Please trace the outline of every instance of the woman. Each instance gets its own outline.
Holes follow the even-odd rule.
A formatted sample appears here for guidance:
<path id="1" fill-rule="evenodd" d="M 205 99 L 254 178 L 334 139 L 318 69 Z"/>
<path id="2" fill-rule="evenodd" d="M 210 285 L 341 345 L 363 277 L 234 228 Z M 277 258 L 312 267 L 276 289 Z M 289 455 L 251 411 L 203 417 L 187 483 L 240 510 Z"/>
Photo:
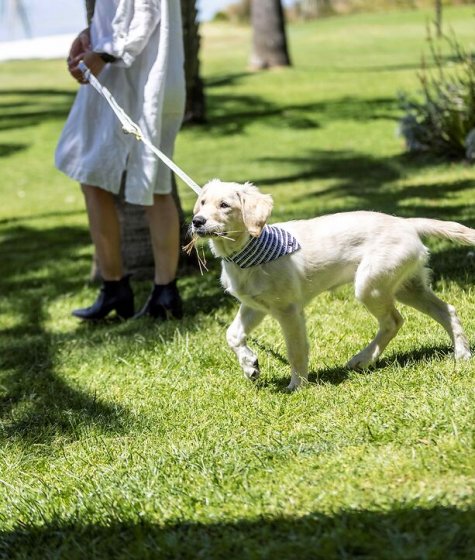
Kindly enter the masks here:
<path id="1" fill-rule="evenodd" d="M 72 178 L 80 182 L 85 198 L 90 230 L 103 283 L 99 296 L 92 306 L 72 311 L 74 316 L 88 320 L 102 319 L 114 310 L 123 318 L 134 316 L 134 299 L 128 276 L 124 275 L 121 253 L 120 229 L 114 196 L 119 193 L 122 177 L 125 171 L 125 200 L 130 203 L 143 205 L 148 219 L 155 263 L 154 286 L 149 299 L 139 314 L 162 318 L 182 316 L 182 303 L 175 283 L 179 252 L 179 222 L 177 209 L 171 193 L 171 171 L 141 143 L 122 133 L 120 124 L 104 99 L 85 82 L 78 65 L 81 59 L 111 92 L 120 104 L 152 142 L 171 158 L 175 139 L 182 122 L 185 100 L 184 61 L 180 3 L 175 0 L 97 0 L 90 28 L 80 33 L 73 43 L 68 60 L 69 71 L 82 85 L 74 103 L 58 144 L 55 161 L 58 168 Z"/>

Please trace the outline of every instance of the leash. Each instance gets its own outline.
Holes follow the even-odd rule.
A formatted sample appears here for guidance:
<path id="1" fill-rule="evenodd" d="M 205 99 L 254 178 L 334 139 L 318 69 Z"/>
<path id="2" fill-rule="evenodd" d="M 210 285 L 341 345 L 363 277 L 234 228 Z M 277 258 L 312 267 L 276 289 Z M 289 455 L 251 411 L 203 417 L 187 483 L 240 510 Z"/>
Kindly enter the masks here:
<path id="1" fill-rule="evenodd" d="M 124 134 L 133 134 L 137 140 L 142 142 L 166 165 L 175 173 L 198 195 L 201 193 L 201 188 L 179 167 L 167 156 L 150 142 L 144 135 L 140 128 L 127 114 L 117 102 L 109 90 L 101 84 L 97 78 L 92 73 L 85 63 L 81 61 L 78 66 L 85 78 L 90 84 L 107 102 L 121 123 Z"/>

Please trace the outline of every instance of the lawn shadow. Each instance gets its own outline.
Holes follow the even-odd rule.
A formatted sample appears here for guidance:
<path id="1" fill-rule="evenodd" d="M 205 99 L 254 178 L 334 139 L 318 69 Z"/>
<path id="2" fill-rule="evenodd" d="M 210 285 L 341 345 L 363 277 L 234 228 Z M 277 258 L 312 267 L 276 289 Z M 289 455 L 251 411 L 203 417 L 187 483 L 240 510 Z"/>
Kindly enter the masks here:
<path id="1" fill-rule="evenodd" d="M 308 181 L 312 183 L 308 191 L 293 198 L 293 202 L 297 204 L 305 202 L 308 208 L 306 217 L 313 217 L 311 200 L 315 201 L 313 208 L 318 210 L 321 200 L 325 199 L 325 214 L 336 211 L 373 210 L 399 214 L 405 217 L 423 216 L 444 219 L 455 219 L 463 213 L 464 217 L 470 209 L 465 206 L 442 204 L 460 193 L 473 188 L 473 181 L 469 179 L 461 179 L 445 183 L 429 183 L 413 185 L 401 182 L 412 173 L 426 166 L 432 166 L 442 161 L 437 158 L 431 158 L 426 155 L 420 157 L 410 154 L 401 154 L 390 157 L 378 157 L 367 154 L 348 151 L 314 150 L 295 158 L 277 158 L 269 157 L 259 159 L 265 163 L 272 163 L 275 168 L 282 164 L 295 166 L 295 173 L 278 175 L 271 178 L 259 177 L 254 178 L 255 185 L 268 188 L 285 183 Z M 469 214 L 469 223 L 475 224 L 475 210 Z M 331 181 L 331 184 L 322 188 L 317 183 Z M 334 209 L 329 202 L 328 197 L 335 199 Z M 339 201 L 349 199 L 343 208 Z"/>
<path id="2" fill-rule="evenodd" d="M 40 124 L 46 120 L 57 119 L 64 119 L 68 114 L 76 92 L 71 90 L 63 90 L 47 88 L 36 88 L 34 89 L 18 89 L 12 90 L 4 89 L 0 89 L 0 131 L 23 128 L 33 126 Z M 16 101 L 8 101 L 8 97 L 14 97 Z"/>
<path id="3" fill-rule="evenodd" d="M 26 216 L 11 216 L 4 218 L 0 218 L 0 226 L 10 226 L 14 224 L 21 224 L 25 223 L 30 224 L 36 221 L 53 218 L 60 217 L 60 218 L 77 216 L 80 215 L 84 215 L 84 210 L 71 210 L 69 211 L 59 211 L 39 213 Z"/>
<path id="4" fill-rule="evenodd" d="M 473 286 L 475 278 L 475 248 L 468 247 L 452 246 L 454 247 L 445 248 L 432 252 L 430 259 L 430 267 L 432 271 L 432 280 L 437 293 L 437 285 L 445 280 L 449 280 L 455 283 L 462 289 L 468 289 Z"/>
<path id="5" fill-rule="evenodd" d="M 380 370 L 393 366 L 406 367 L 416 364 L 421 361 L 446 359 L 452 355 L 453 357 L 453 348 L 447 345 L 443 346 L 426 346 L 400 353 L 389 352 L 388 355 L 384 355 L 371 367 L 364 370 L 358 371 L 351 370 L 343 365 L 329 368 L 323 368 L 315 372 L 309 373 L 309 381 L 316 383 L 329 383 L 334 385 L 338 385 L 346 381 L 351 374 L 364 375 L 370 375 L 375 374 Z"/>
<path id="6" fill-rule="evenodd" d="M 139 522 L 117 522 L 112 520 L 107 526 L 69 523 L 60 520 L 37 527 L 22 526 L 0 533 L 0 556 L 9 560 L 24 559 L 66 558 L 70 560 L 94 559 L 182 559 L 195 558 L 220 559 L 281 559 L 322 560 L 360 558 L 375 560 L 403 560 L 423 558 L 434 560 L 469 560 L 475 556 L 474 510 L 446 506 L 416 507 L 401 502 L 382 511 L 362 510 L 341 510 L 331 514 L 325 514 L 317 511 L 297 517 L 263 516 L 256 519 L 204 523 L 187 521 L 172 522 L 162 525 L 143 520 Z"/>
<path id="7" fill-rule="evenodd" d="M 93 425 L 107 432 L 121 430 L 126 411 L 116 404 L 108 403 L 99 397 L 71 385 L 56 372 L 56 356 L 62 345 L 75 337 L 74 333 L 64 334 L 53 334 L 45 329 L 49 304 L 69 290 L 79 290 L 82 283 L 77 274 L 77 262 L 71 263 L 71 254 L 87 242 L 87 234 L 82 227 L 61 227 L 49 229 L 39 229 L 23 226 L 5 228 L 0 245 L 0 259 L 2 263 L 2 273 L 0 280 L 1 306 L 13 319 L 13 323 L 0 330 L 0 357 L 1 377 L 0 404 L 1 436 L 9 438 L 21 438 L 32 443 L 47 443 L 60 433 L 75 439 L 78 425 Z"/>
<path id="8" fill-rule="evenodd" d="M 377 374 L 378 371 L 392 366 L 407 367 L 422 361 L 433 360 L 442 360 L 453 356 L 453 347 L 447 345 L 442 346 L 426 346 L 400 353 L 391 353 L 387 356 L 385 355 L 369 368 L 359 371 L 355 371 L 347 368 L 345 364 L 329 367 L 324 366 L 317 370 L 310 371 L 308 377 L 309 382 L 315 385 L 319 385 L 328 383 L 332 385 L 339 385 L 348 381 L 349 377 L 353 375 L 370 375 Z M 271 379 L 259 379 L 257 386 L 260 389 L 270 390 L 277 393 L 286 392 L 286 388 L 290 381 L 290 365 L 286 356 L 274 350 L 267 345 L 252 339 L 252 344 L 272 357 L 288 368 L 288 376 Z"/>
<path id="9" fill-rule="evenodd" d="M 21 151 L 25 150 L 28 146 L 25 144 L 7 144 L 4 143 L 0 144 L 0 158 L 3 157 L 7 157 Z"/>
<path id="10" fill-rule="evenodd" d="M 367 99 L 350 96 L 344 96 L 333 100 L 296 104 L 283 104 L 274 102 L 265 97 L 254 95 L 239 95 L 230 92 L 222 93 L 213 90 L 217 89 L 211 85 L 208 89 L 207 99 L 208 115 L 204 129 L 208 135 L 220 136 L 224 135 L 243 134 L 247 128 L 258 120 L 264 126 L 281 129 L 283 125 L 287 128 L 296 129 L 319 129 L 328 122 L 344 120 L 360 121 L 383 120 L 398 121 L 400 111 L 397 99 L 387 97 Z"/>
<path id="11" fill-rule="evenodd" d="M 78 321 L 77 328 L 64 332 L 53 332 L 47 327 L 49 308 L 52 302 L 83 289 L 91 262 L 91 256 L 86 252 L 76 257 L 75 252 L 91 245 L 87 228 L 71 226 L 52 227 L 32 226 L 36 218 L 52 217 L 47 214 L 20 219 L 6 219 L 1 224 L 0 259 L 2 263 L 0 311 L 12 318 L 0 330 L 0 437 L 21 438 L 31 443 L 47 443 L 60 434 L 76 439 L 79 426 L 90 426 L 108 433 L 122 431 L 127 423 L 128 414 L 126 409 L 116 403 L 109 403 L 99 396 L 73 385 L 56 371 L 57 354 L 70 343 L 88 341 L 92 345 L 102 341 L 105 335 L 119 345 L 129 344 L 131 335 L 139 334 L 146 339 L 156 339 L 158 325 L 160 338 L 166 340 L 175 336 L 175 330 L 194 332 L 202 329 L 202 319 L 216 310 L 237 305 L 234 299 L 224 293 L 219 282 L 220 263 L 216 262 L 205 275 L 189 275 L 179 280 L 185 308 L 185 319 L 179 322 L 171 321 L 164 325 L 147 318 L 126 322 L 113 318 L 107 321 L 92 324 Z M 151 282 L 133 282 L 138 308 L 148 298 Z M 98 287 L 93 285 L 91 298 L 95 297 Z"/>
<path id="12" fill-rule="evenodd" d="M 251 78 L 257 75 L 255 72 L 246 71 L 248 72 L 238 72 L 226 74 L 220 74 L 216 76 L 206 78 L 204 82 L 206 90 L 219 88 L 225 86 L 236 86 L 244 78 Z"/>

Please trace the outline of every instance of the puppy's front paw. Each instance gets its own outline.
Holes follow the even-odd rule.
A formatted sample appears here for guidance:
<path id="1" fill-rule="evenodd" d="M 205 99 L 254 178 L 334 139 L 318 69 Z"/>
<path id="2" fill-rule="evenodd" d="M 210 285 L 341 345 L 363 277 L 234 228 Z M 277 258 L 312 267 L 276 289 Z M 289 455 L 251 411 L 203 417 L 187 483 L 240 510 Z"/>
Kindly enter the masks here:
<path id="1" fill-rule="evenodd" d="M 372 364 L 373 360 L 363 353 L 359 353 L 347 362 L 346 368 L 359 371 L 366 369 Z"/>
<path id="2" fill-rule="evenodd" d="M 258 360 L 257 357 L 248 363 L 244 363 L 242 367 L 245 375 L 248 379 L 252 381 L 256 381 L 259 377 L 260 376 L 260 372 Z"/>
<path id="3" fill-rule="evenodd" d="M 470 359 L 471 357 L 471 353 L 469 349 L 467 348 L 460 348 L 462 349 L 457 349 L 455 352 L 455 360 L 460 361 L 465 361 Z"/>
<path id="4" fill-rule="evenodd" d="M 286 392 L 293 392 L 301 389 L 308 384 L 308 380 L 305 378 L 301 377 L 292 378 L 292 379 L 290 383 L 286 388 Z"/>

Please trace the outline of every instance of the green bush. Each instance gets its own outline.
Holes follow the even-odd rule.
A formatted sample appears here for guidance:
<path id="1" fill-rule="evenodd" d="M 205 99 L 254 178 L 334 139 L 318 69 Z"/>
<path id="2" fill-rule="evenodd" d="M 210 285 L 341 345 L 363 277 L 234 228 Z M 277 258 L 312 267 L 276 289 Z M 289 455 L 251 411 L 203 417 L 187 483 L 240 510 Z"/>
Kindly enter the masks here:
<path id="1" fill-rule="evenodd" d="M 449 46 L 450 53 L 444 56 L 439 43 L 429 34 L 431 61 L 429 66 L 424 60 L 419 76 L 422 91 L 420 99 L 415 99 L 404 92 L 401 96 L 400 102 L 405 114 L 400 123 L 400 131 L 406 142 L 407 149 L 412 152 L 424 151 L 451 159 L 460 159 L 465 158 L 471 161 L 475 161 L 475 59 L 473 54 L 469 53 L 453 38 L 444 38 Z"/>

